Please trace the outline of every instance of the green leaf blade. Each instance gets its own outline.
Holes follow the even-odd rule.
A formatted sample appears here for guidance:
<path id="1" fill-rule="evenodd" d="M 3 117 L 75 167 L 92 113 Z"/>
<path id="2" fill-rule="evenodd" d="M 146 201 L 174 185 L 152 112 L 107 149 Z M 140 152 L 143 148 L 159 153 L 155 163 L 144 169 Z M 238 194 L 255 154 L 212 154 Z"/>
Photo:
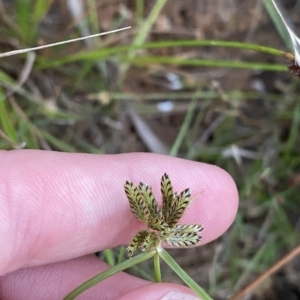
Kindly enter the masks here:
<path id="1" fill-rule="evenodd" d="M 175 273 L 193 290 L 202 300 L 213 300 L 205 291 L 205 290 L 200 287 L 180 266 L 177 263 L 169 254 L 168 252 L 163 249 L 164 248 L 159 247 L 157 250 L 159 254 L 159 255 Z"/>
<path id="2" fill-rule="evenodd" d="M 87 281 L 82 284 L 75 289 L 64 298 L 64 300 L 70 300 L 74 299 L 81 294 L 93 286 L 107 278 L 115 274 L 131 267 L 142 262 L 151 258 L 156 254 L 156 251 L 150 251 L 152 252 L 143 253 L 125 261 L 109 269 L 108 269 L 101 273 L 91 278 Z"/>

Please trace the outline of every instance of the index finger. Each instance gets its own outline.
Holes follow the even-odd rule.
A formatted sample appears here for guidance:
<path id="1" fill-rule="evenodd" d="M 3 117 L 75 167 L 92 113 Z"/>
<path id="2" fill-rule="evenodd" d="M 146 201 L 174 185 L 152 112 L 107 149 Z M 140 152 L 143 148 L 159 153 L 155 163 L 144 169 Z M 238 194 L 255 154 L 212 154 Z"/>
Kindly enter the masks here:
<path id="1" fill-rule="evenodd" d="M 179 192 L 188 187 L 191 189 L 192 195 L 201 194 L 198 199 L 191 204 L 182 219 L 182 223 L 193 223 L 202 224 L 204 228 L 202 243 L 206 243 L 218 237 L 228 228 L 233 220 L 237 210 L 238 196 L 235 184 L 229 174 L 215 166 L 162 155 L 141 153 L 109 155 L 74 154 L 32 150 L 19 150 L 10 152 L 0 151 L 0 244 L 0 275 L 23 267 L 39 265 L 72 258 L 122 244 L 128 244 L 135 233 L 144 226 L 131 213 L 124 191 L 124 184 L 126 180 L 136 183 L 142 181 L 153 187 L 155 196 L 160 202 L 160 177 L 166 172 L 170 175 L 175 191 Z"/>

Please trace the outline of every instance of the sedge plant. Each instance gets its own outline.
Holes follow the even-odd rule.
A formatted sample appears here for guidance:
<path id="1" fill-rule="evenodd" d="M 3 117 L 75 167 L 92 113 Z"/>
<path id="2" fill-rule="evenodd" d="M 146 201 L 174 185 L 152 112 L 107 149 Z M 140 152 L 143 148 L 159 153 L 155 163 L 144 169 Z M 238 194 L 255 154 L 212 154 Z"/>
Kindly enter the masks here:
<path id="1" fill-rule="evenodd" d="M 111 276 L 146 260 L 154 258 L 154 271 L 156 283 L 162 281 L 160 262 L 160 258 L 203 300 L 213 299 L 175 262 L 175 261 L 162 246 L 163 241 L 171 246 L 186 248 L 198 245 L 201 239 L 200 233 L 203 229 L 202 225 L 194 224 L 178 224 L 185 211 L 193 199 L 188 188 L 177 194 L 174 190 L 169 176 L 165 173 L 161 179 L 161 183 L 162 205 L 160 206 L 155 198 L 151 187 L 144 183 L 137 185 L 127 180 L 124 187 L 131 211 L 136 218 L 146 224 L 147 228 L 136 233 L 127 249 L 128 259 L 93 277 L 75 289 L 64 298 L 66 300 L 74 299 L 79 295 L 98 283 Z M 140 249 L 142 253 L 133 257 L 133 253 Z"/>

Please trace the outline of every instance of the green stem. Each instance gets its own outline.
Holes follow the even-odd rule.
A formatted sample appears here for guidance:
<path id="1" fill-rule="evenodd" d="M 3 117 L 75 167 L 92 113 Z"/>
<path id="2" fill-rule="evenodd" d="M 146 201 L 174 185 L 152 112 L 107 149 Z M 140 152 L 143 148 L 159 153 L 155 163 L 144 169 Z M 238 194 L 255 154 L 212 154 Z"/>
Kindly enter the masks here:
<path id="1" fill-rule="evenodd" d="M 283 55 L 285 52 L 279 49 L 253 44 L 239 42 L 233 41 L 211 40 L 178 40 L 172 41 L 164 41 L 148 43 L 138 45 L 138 44 L 108 48 L 101 48 L 96 50 L 90 51 L 85 51 L 77 53 L 65 58 L 70 60 L 75 59 L 96 59 L 100 57 L 107 56 L 120 53 L 125 52 L 129 50 L 152 49 L 168 48 L 179 47 L 215 47 L 234 48 L 266 53 L 274 55 Z"/>
<path id="2" fill-rule="evenodd" d="M 160 264 L 160 257 L 157 251 L 156 254 L 154 256 L 154 267 L 155 281 L 157 282 L 161 282 L 162 280 Z"/>
<path id="3" fill-rule="evenodd" d="M 249 69 L 271 71 L 286 71 L 288 70 L 286 65 L 259 63 L 248 62 L 238 61 L 223 61 L 199 59 L 186 59 L 182 57 L 157 56 L 156 56 L 142 56 L 140 57 L 136 57 L 129 61 L 133 65 L 140 66 L 155 65 L 153 64 L 172 65 L 190 66 L 197 67 L 195 66 L 209 67 L 217 67 L 228 68 Z M 123 61 L 127 64 L 128 60 L 125 56 Z"/>
<path id="4" fill-rule="evenodd" d="M 160 256 L 168 265 L 185 283 L 203 300 L 213 300 L 193 279 L 184 271 L 168 253 L 168 252 L 163 249 L 164 248 L 159 247 L 157 250 Z"/>
<path id="5" fill-rule="evenodd" d="M 77 53 L 73 55 L 69 55 L 61 59 L 57 60 L 52 60 L 50 61 L 46 59 L 40 58 L 37 59 L 39 69 L 59 66 L 66 63 L 83 60 L 105 60 L 113 55 L 120 54 L 129 51 L 131 52 L 135 50 L 144 49 L 158 49 L 162 48 L 183 47 L 204 47 L 206 46 L 217 47 L 234 48 L 266 53 L 277 56 L 283 56 L 292 59 L 293 55 L 292 53 L 288 53 L 278 49 L 263 46 L 254 44 L 250 44 L 239 42 L 230 41 L 208 40 L 179 40 L 175 41 L 167 41 L 148 43 L 137 45 L 139 44 L 109 48 L 101 48 L 96 50 L 90 51 L 84 51 Z"/>
<path id="6" fill-rule="evenodd" d="M 117 260 L 117 264 L 122 263 L 120 262 L 124 261 L 124 258 L 126 254 L 126 247 L 122 246 L 121 246 L 119 250 L 119 252 Z"/>
<path id="7" fill-rule="evenodd" d="M 107 249 L 103 251 L 104 256 L 107 262 L 110 266 L 114 266 L 116 264 L 115 259 L 113 252 L 113 250 L 111 249 Z"/>
<path id="8" fill-rule="evenodd" d="M 115 274 L 133 266 L 153 257 L 157 252 L 156 251 L 152 251 L 150 252 L 146 252 L 136 256 L 121 263 L 91 278 L 87 281 L 82 284 L 75 289 L 64 298 L 64 300 L 71 300 L 73 299 L 84 292 L 88 289 L 107 278 Z"/>
<path id="9" fill-rule="evenodd" d="M 268 12 L 269 16 L 273 22 L 274 25 L 282 39 L 291 51 L 292 49 L 293 51 L 293 45 L 290 39 L 289 33 L 282 19 L 278 13 L 275 6 L 274 5 L 273 1 L 267 0 L 262 0 L 263 5 L 264 5 L 267 12 Z"/>
<path id="10" fill-rule="evenodd" d="M 136 0 L 136 7 L 135 20 L 136 18 L 135 22 L 136 26 L 139 26 L 141 23 L 143 17 L 144 9 L 144 0 Z"/>
<path id="11" fill-rule="evenodd" d="M 146 20 L 140 29 L 138 34 L 135 38 L 133 42 L 133 44 L 134 46 L 141 45 L 146 39 L 153 25 L 161 11 L 165 4 L 166 4 L 167 0 L 157 0 L 152 9 Z"/>
<path id="12" fill-rule="evenodd" d="M 115 92 L 109 93 L 110 98 L 117 101 L 129 100 L 133 99 L 139 101 L 160 100 L 167 97 L 172 100 L 190 99 L 193 97 L 208 99 L 212 99 L 219 96 L 219 93 L 214 91 L 196 91 L 194 92 L 182 92 L 150 93 L 143 94 L 139 93 L 131 94 L 133 93 L 123 93 Z M 237 101 L 244 99 L 251 100 L 259 99 L 262 96 L 256 92 L 243 92 L 235 90 L 226 93 L 225 90 L 222 94 L 232 100 Z M 272 94 L 268 94 L 268 99 L 274 101 L 278 101 L 283 100 L 281 96 L 277 94 Z M 98 92 L 90 95 L 96 98 L 98 97 Z M 142 111 L 143 114 L 147 114 L 149 111 L 149 106 L 146 111 Z M 154 112 L 157 112 L 157 109 L 155 108 Z M 154 111 L 150 111 L 152 113 Z"/>
<path id="13" fill-rule="evenodd" d="M 150 49 L 170 48 L 177 47 L 215 47 L 234 48 L 266 53 L 273 55 L 278 56 L 284 55 L 285 52 L 279 49 L 253 44 L 232 41 L 212 40 L 178 40 L 174 41 L 166 41 L 156 42 L 141 44 L 134 44 L 126 46 L 122 46 L 111 48 L 102 48 L 92 51 L 88 51 L 80 52 L 65 58 L 70 60 L 75 59 L 95 59 L 112 55 L 117 54 L 131 50 Z"/>
<path id="14" fill-rule="evenodd" d="M 146 20 L 144 22 L 139 29 L 138 33 L 134 39 L 132 45 L 132 47 L 139 46 L 141 46 L 145 41 L 154 23 L 161 11 L 167 1 L 168 0 L 157 0 L 154 5 Z M 131 59 L 135 57 L 136 52 L 130 49 L 129 53 L 128 54 L 129 63 L 125 63 L 127 64 L 121 66 L 120 72 L 121 76 L 121 81 L 129 66 L 130 62 Z"/>
<path id="15" fill-rule="evenodd" d="M 173 145 L 170 151 L 170 156 L 177 156 L 178 153 L 183 141 L 186 136 L 189 126 L 193 116 L 193 114 L 197 105 L 197 100 L 199 99 L 195 96 L 193 96 L 193 97 L 188 108 L 185 118 L 179 132 Z"/>

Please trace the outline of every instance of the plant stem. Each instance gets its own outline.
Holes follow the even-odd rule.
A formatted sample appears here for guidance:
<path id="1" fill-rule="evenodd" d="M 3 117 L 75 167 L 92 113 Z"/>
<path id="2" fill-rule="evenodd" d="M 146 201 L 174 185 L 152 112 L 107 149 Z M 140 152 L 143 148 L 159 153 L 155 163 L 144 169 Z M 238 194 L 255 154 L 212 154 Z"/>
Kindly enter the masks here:
<path id="1" fill-rule="evenodd" d="M 287 52 L 283 51 L 279 49 L 268 47 L 255 44 L 250 44 L 239 42 L 232 41 L 212 40 L 177 40 L 175 41 L 164 41 L 140 44 L 107 48 L 101 48 L 93 51 L 89 50 L 80 52 L 72 55 L 69 55 L 61 59 L 53 61 L 53 60 L 50 61 L 39 59 L 40 64 L 39 68 L 53 67 L 58 66 L 62 64 L 76 61 L 81 60 L 104 60 L 113 55 L 120 54 L 128 51 L 132 51 L 142 49 L 158 49 L 162 48 L 185 47 L 217 47 L 234 48 L 266 53 L 277 56 L 285 56 Z"/>
<path id="2" fill-rule="evenodd" d="M 146 20 L 140 29 L 138 34 L 135 38 L 132 45 L 136 46 L 139 45 L 143 44 L 147 37 L 153 25 L 161 11 L 165 4 L 166 4 L 167 0 L 157 0 L 152 9 Z"/>
<path id="3" fill-rule="evenodd" d="M 278 12 L 276 9 L 272 0 L 262 0 L 262 2 L 271 19 L 272 20 L 275 27 L 285 44 L 286 45 L 287 45 L 290 50 L 293 50 L 293 45 L 290 39 L 289 33 L 282 19 L 278 13 Z"/>
<path id="4" fill-rule="evenodd" d="M 186 136 L 189 126 L 193 116 L 193 114 L 197 105 L 197 100 L 198 100 L 197 96 L 194 95 L 190 103 L 184 120 L 179 132 L 173 145 L 170 151 L 170 156 L 177 156 L 178 153 L 183 141 Z"/>
<path id="5" fill-rule="evenodd" d="M 160 257 L 158 252 L 156 252 L 156 254 L 154 256 L 154 269 L 155 281 L 157 282 L 161 282 L 162 280 L 161 274 L 160 261 Z"/>
<path id="6" fill-rule="evenodd" d="M 279 49 L 259 45 L 233 41 L 211 40 L 173 40 L 168 41 L 163 41 L 129 45 L 127 46 L 122 46 L 111 48 L 102 48 L 92 51 L 85 51 L 74 54 L 65 58 L 67 60 L 72 61 L 80 59 L 98 59 L 102 57 L 112 56 L 110 55 L 118 54 L 132 50 L 149 49 L 174 48 L 172 47 L 216 47 L 233 48 L 253 51 L 258 52 L 267 53 L 271 55 L 280 56 L 284 55 L 286 52 Z"/>
<path id="7" fill-rule="evenodd" d="M 64 300 L 71 300 L 73 299 L 84 292 L 88 289 L 107 278 L 115 274 L 133 266 L 153 257 L 157 252 L 156 251 L 152 251 L 150 252 L 146 252 L 136 256 L 121 263 L 109 269 L 108 269 L 101 273 L 91 278 L 87 281 L 82 284 L 75 289 L 64 298 Z"/>
<path id="8" fill-rule="evenodd" d="M 114 266 L 116 264 L 115 259 L 113 252 L 113 250 L 111 249 L 107 249 L 103 251 L 103 253 L 107 262 L 110 266 Z"/>
<path id="9" fill-rule="evenodd" d="M 133 41 L 133 42 L 131 46 L 133 47 L 137 46 L 141 46 L 145 41 L 146 40 L 151 29 L 153 25 L 167 1 L 168 0 L 157 0 L 147 18 L 142 25 Z M 129 63 L 122 65 L 120 72 L 121 76 L 120 77 L 122 78 L 124 74 L 125 74 L 130 64 L 130 60 L 134 58 L 136 52 L 131 50 L 130 50 L 128 54 Z"/>
<path id="10" fill-rule="evenodd" d="M 144 9 L 144 0 L 136 0 L 136 6 L 135 21 L 135 25 L 138 27 L 141 23 L 143 17 Z"/>
<path id="11" fill-rule="evenodd" d="M 191 58 L 193 59 L 187 59 L 183 57 L 154 56 L 142 56 L 133 58 L 130 62 L 132 65 L 139 66 L 145 66 L 157 64 L 168 65 L 192 66 L 194 67 L 198 66 L 205 67 L 215 67 L 247 69 L 261 70 L 270 71 L 288 71 L 287 65 L 276 64 L 266 63 L 258 63 L 238 61 L 216 60 L 197 59 Z M 129 60 L 125 57 L 122 59 L 125 63 Z"/>
<path id="12" fill-rule="evenodd" d="M 213 300 L 193 279 L 184 271 L 168 253 L 167 251 L 160 247 L 157 247 L 157 250 L 160 256 L 168 265 L 185 283 L 203 300 Z"/>

